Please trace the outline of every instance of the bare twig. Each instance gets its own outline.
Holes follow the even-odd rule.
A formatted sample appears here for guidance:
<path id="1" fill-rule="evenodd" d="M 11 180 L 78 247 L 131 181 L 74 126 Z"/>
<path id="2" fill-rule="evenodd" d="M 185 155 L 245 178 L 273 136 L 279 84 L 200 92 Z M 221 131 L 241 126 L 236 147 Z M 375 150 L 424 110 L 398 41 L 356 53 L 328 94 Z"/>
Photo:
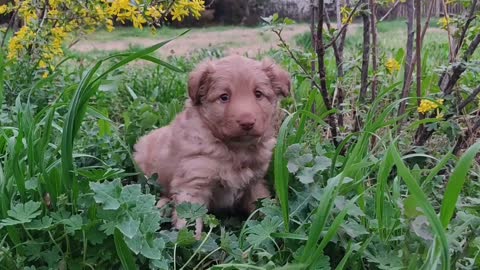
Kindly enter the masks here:
<path id="1" fill-rule="evenodd" d="M 440 79 L 440 86 L 445 96 L 451 93 L 455 85 L 460 78 L 461 74 L 466 70 L 466 66 L 465 62 L 468 62 L 470 58 L 478 47 L 480 43 L 480 34 L 478 34 L 470 44 L 462 58 L 463 62 L 460 62 L 453 65 L 451 75 L 446 71 Z"/>
<path id="2" fill-rule="evenodd" d="M 2 41 L 0 45 L 0 48 L 3 48 L 6 40 L 7 34 L 8 36 L 8 31 L 12 28 L 16 17 L 18 13 L 19 7 L 18 7 L 11 16 L 11 17 L 8 24 L 4 35 L 2 39 Z"/>
<path id="3" fill-rule="evenodd" d="M 323 38 L 324 6 L 324 0 L 318 0 L 318 6 L 319 10 L 318 13 L 317 36 L 317 40 L 318 44 L 316 46 L 317 50 L 317 54 L 318 70 L 320 81 L 320 92 L 322 96 L 326 109 L 329 110 L 332 108 L 327 88 L 326 82 L 325 57 L 325 48 L 323 42 Z M 328 121 L 329 123 L 334 145 L 337 146 L 337 127 L 335 118 L 333 114 L 328 115 Z"/>
<path id="4" fill-rule="evenodd" d="M 479 118 L 478 115 L 476 120 L 471 127 L 469 126 L 467 130 L 463 135 L 459 137 L 455 146 L 453 152 L 455 155 L 458 155 L 461 149 L 466 148 L 466 144 L 469 137 L 470 138 L 475 135 L 477 131 L 480 127 L 480 116 Z"/>
<path id="5" fill-rule="evenodd" d="M 282 30 L 281 29 L 279 30 L 275 29 L 271 31 L 276 34 L 282 47 L 286 50 L 292 60 L 300 67 L 307 78 L 311 80 L 313 85 L 314 86 L 319 90 L 320 90 L 320 86 L 316 83 L 315 79 L 301 63 L 290 48 L 287 43 L 283 38 L 281 34 Z"/>
<path id="6" fill-rule="evenodd" d="M 421 29 L 422 31 L 421 22 L 422 15 L 421 8 L 421 2 L 417 0 L 415 3 L 416 26 L 416 44 L 415 53 L 416 69 L 416 85 L 417 103 L 418 107 L 420 105 L 420 101 L 422 85 L 422 77 L 421 56 L 422 44 Z M 420 119 L 422 119 L 424 114 L 420 114 Z"/>
<path id="7" fill-rule="evenodd" d="M 310 20 L 311 36 L 312 45 L 315 52 L 316 52 L 317 36 L 316 37 L 315 24 L 316 13 L 318 9 L 318 7 L 316 1 L 317 0 L 310 0 L 311 2 L 311 16 Z M 311 75 L 316 74 L 316 62 L 313 58 L 310 63 L 311 65 Z M 312 77 L 311 82 L 311 86 L 313 89 L 316 84 L 315 80 Z M 314 112 L 316 111 L 316 104 L 313 104 L 311 109 L 313 113 Z M 319 87 L 316 88 L 319 89 Z"/>
<path id="8" fill-rule="evenodd" d="M 334 53 L 336 63 L 337 71 L 337 82 L 336 84 L 337 102 L 335 102 L 335 97 L 332 101 L 332 106 L 336 106 L 339 110 L 338 119 L 338 126 L 342 128 L 344 124 L 343 117 L 343 104 L 344 100 L 343 81 L 344 74 L 343 63 L 343 42 L 346 35 L 346 30 L 340 40 L 339 44 L 334 43 L 332 46 Z M 325 21 L 328 31 L 332 29 L 329 16 L 328 17 L 328 12 L 324 9 Z"/>
<path id="9" fill-rule="evenodd" d="M 476 96 L 480 94 L 480 84 L 465 100 L 458 105 L 457 109 L 460 113 L 467 105 L 475 100 Z"/>
<path id="10" fill-rule="evenodd" d="M 347 30 L 348 24 L 349 23 L 347 23 L 343 25 L 339 32 L 334 36 L 330 42 L 324 45 L 325 49 L 326 49 L 333 45 L 332 44 L 336 42 L 339 37 Z M 347 18 L 347 22 L 350 22 L 354 15 L 356 11 L 360 6 L 362 3 L 362 1 L 358 1 L 357 3 L 352 10 Z"/>
<path id="11" fill-rule="evenodd" d="M 393 5 L 385 14 L 379 21 L 381 22 L 385 20 L 395 9 L 399 4 L 400 2 L 400 0 L 397 0 Z M 432 0 L 431 2 L 433 2 Z"/>
<path id="12" fill-rule="evenodd" d="M 370 54 L 370 21 L 369 17 L 367 13 L 368 11 L 368 4 L 367 0 L 363 0 L 365 5 L 362 7 L 363 29 L 363 49 L 362 56 L 361 77 L 361 81 L 360 92 L 359 97 L 360 101 L 364 101 L 366 97 L 367 90 L 368 84 L 368 74 Z"/>
<path id="13" fill-rule="evenodd" d="M 416 63 L 416 86 L 417 106 L 420 106 L 420 100 L 422 87 L 422 83 L 421 79 L 422 77 L 421 58 L 422 40 L 422 36 L 421 29 L 422 31 L 421 22 L 421 4 L 419 0 L 415 1 L 416 29 L 416 45 L 415 52 L 414 63 Z M 416 139 L 423 131 L 425 126 L 420 125 L 416 132 L 415 137 Z M 424 119 L 425 115 L 419 112 L 419 119 Z"/>
<path id="14" fill-rule="evenodd" d="M 447 22 L 448 22 L 446 27 L 448 35 L 449 47 L 449 51 L 450 61 L 451 63 L 454 61 L 453 46 L 452 35 L 450 29 L 450 24 L 449 26 L 450 18 L 448 12 L 447 6 L 446 5 L 445 0 L 441 0 L 444 10 L 444 14 Z"/>
<path id="15" fill-rule="evenodd" d="M 369 0 L 370 10 L 371 29 L 372 41 L 372 70 L 373 76 L 371 85 L 372 85 L 371 91 L 372 99 L 373 100 L 375 99 L 377 91 L 377 75 L 378 65 L 377 61 L 378 51 L 377 30 L 376 8 L 376 4 L 375 0 Z"/>
<path id="16" fill-rule="evenodd" d="M 408 32 L 406 48 L 406 54 L 404 76 L 404 82 L 402 90 L 401 98 L 403 99 L 407 97 L 410 93 L 411 79 L 411 69 L 414 69 L 412 64 L 413 60 L 413 55 L 414 27 L 413 29 L 414 13 L 413 0 L 407 0 L 407 32 Z M 406 102 L 404 99 L 400 104 L 399 108 L 398 115 L 403 115 L 405 111 L 406 106 Z"/>
<path id="17" fill-rule="evenodd" d="M 475 18 L 476 17 L 475 12 L 477 1 L 478 0 L 473 0 L 471 8 L 464 26 L 462 30 L 462 32 L 457 44 L 457 45 L 455 48 L 454 54 L 455 58 L 457 56 L 460 49 L 466 36 L 466 34 L 471 23 Z"/>

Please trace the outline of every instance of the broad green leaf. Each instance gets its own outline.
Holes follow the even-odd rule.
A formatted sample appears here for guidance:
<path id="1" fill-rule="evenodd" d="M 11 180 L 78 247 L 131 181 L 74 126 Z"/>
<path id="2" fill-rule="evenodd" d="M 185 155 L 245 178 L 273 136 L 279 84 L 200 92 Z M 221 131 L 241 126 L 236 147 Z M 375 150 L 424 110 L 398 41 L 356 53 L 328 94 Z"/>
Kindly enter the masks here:
<path id="1" fill-rule="evenodd" d="M 100 183 L 90 182 L 90 187 L 94 193 L 94 198 L 97 203 L 103 204 L 103 209 L 108 210 L 115 210 L 119 208 L 120 204 L 119 200 L 121 190 L 122 190 L 120 182 L 117 180 L 111 182 L 107 181 Z"/>
<path id="2" fill-rule="evenodd" d="M 184 228 L 185 229 L 181 229 L 178 233 L 176 243 L 180 246 L 187 247 L 192 245 L 197 242 L 193 233 L 194 232 L 189 231 L 188 229 Z"/>
<path id="3" fill-rule="evenodd" d="M 41 202 L 28 201 L 27 203 L 23 204 L 24 203 L 19 203 L 12 207 L 12 209 L 8 210 L 7 213 L 9 217 L 0 221 L 0 226 L 8 226 L 27 223 L 31 222 L 33 219 L 41 214 Z"/>
<path id="4" fill-rule="evenodd" d="M 197 204 L 193 204 L 189 202 L 182 202 L 176 206 L 177 215 L 181 218 L 188 219 L 192 219 L 200 218 L 207 214 L 208 211 L 206 207 L 202 205 Z"/>
<path id="5" fill-rule="evenodd" d="M 72 215 L 71 217 L 62 221 L 62 222 L 65 226 L 65 228 L 66 232 L 72 234 L 76 231 L 81 229 L 83 224 L 82 217 L 79 215 Z"/>
<path id="6" fill-rule="evenodd" d="M 140 221 L 132 219 L 133 218 L 129 216 L 128 218 L 117 225 L 116 228 L 117 228 L 122 232 L 124 236 L 131 239 L 132 238 L 138 233 L 140 224 Z"/>
<path id="7" fill-rule="evenodd" d="M 365 227 L 358 223 L 352 220 L 350 220 L 341 225 L 341 226 L 346 233 L 352 238 L 354 238 L 358 237 L 362 235 L 368 234 L 368 232 L 365 228 Z"/>
<path id="8" fill-rule="evenodd" d="M 53 220 L 51 217 L 47 216 L 44 216 L 40 219 L 36 219 L 31 222 L 30 223 L 25 225 L 26 229 L 37 230 L 44 230 L 50 228 L 53 224 Z"/>
<path id="9" fill-rule="evenodd" d="M 281 221 L 279 217 L 266 217 L 258 224 L 248 228 L 247 230 L 248 234 L 246 239 L 252 246 L 257 247 L 262 244 L 262 242 L 268 239 L 271 239 L 271 234 L 277 231 L 279 225 Z"/>

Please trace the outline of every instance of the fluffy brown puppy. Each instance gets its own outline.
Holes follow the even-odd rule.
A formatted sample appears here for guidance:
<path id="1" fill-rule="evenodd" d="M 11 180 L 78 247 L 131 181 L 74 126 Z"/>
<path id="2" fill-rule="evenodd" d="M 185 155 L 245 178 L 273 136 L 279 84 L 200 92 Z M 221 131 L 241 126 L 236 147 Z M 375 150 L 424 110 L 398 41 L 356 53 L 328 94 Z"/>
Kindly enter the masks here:
<path id="1" fill-rule="evenodd" d="M 258 61 L 239 56 L 229 56 L 218 60 L 205 62 L 197 67 L 190 75 L 188 85 L 189 99 L 184 110 L 170 125 L 153 131 L 140 139 L 136 145 L 134 158 L 141 170 L 148 176 L 158 173 L 158 182 L 165 188 L 167 196 L 177 204 L 183 202 L 190 202 L 204 205 L 210 210 L 242 208 L 248 212 L 253 212 L 256 200 L 271 196 L 264 180 L 276 140 L 276 126 L 279 100 L 290 93 L 290 75 L 270 60 Z M 185 221 L 177 218 L 174 210 L 173 223 L 176 228 L 185 227 Z M 203 226 L 201 220 L 197 220 L 196 233 L 199 238 Z"/>

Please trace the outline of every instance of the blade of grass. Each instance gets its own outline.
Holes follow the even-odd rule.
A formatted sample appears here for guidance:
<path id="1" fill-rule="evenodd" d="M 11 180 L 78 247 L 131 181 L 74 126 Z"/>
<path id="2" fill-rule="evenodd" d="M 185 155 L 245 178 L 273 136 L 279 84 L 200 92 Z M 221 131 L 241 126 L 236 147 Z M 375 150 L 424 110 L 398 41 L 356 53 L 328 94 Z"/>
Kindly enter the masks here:
<path id="1" fill-rule="evenodd" d="M 164 41 L 134 53 L 122 58 L 119 62 L 114 64 L 99 76 L 94 79 L 94 75 L 99 69 L 102 63 L 107 60 L 118 56 L 116 55 L 110 56 L 96 63 L 86 74 L 82 79 L 79 84 L 70 105 L 63 128 L 61 148 L 62 154 L 61 158 L 62 162 L 62 174 L 65 184 L 67 190 L 71 190 L 72 205 L 75 209 L 78 195 L 78 184 L 74 177 L 73 171 L 74 166 L 73 155 L 73 141 L 79 129 L 86 111 L 86 103 L 97 90 L 101 80 L 102 79 L 111 72 L 137 59 L 148 55 L 166 44 L 177 37 Z M 180 36 L 188 32 L 188 30 L 179 35 Z"/>
<path id="2" fill-rule="evenodd" d="M 384 228 L 388 227 L 390 226 L 385 225 L 384 207 L 386 203 L 387 203 L 385 199 L 386 197 L 385 193 L 387 192 L 387 183 L 388 177 L 394 165 L 393 158 L 390 151 L 387 151 L 379 165 L 379 170 L 377 176 L 377 183 L 375 196 L 376 204 L 376 216 L 378 224 L 378 229 L 381 239 L 386 240 L 386 234 Z"/>
<path id="3" fill-rule="evenodd" d="M 443 226 L 445 229 L 448 225 L 452 217 L 461 191 L 464 185 L 470 167 L 475 159 L 476 155 L 480 150 L 480 140 L 468 148 L 464 154 L 462 155 L 457 164 L 449 179 L 445 192 L 442 203 L 440 213 L 440 218 Z"/>
<path id="4" fill-rule="evenodd" d="M 434 208 L 429 202 L 427 197 L 420 187 L 415 179 L 410 172 L 410 171 L 404 163 L 399 153 L 394 144 L 392 144 L 389 149 L 393 158 L 393 159 L 398 171 L 398 175 L 403 179 L 412 195 L 415 198 L 432 227 L 432 231 L 434 232 L 436 239 L 438 239 L 440 245 L 442 256 L 442 269 L 450 269 L 450 263 L 449 248 L 448 243 L 444 229 L 440 220 L 436 214 Z"/>
<path id="5" fill-rule="evenodd" d="M 323 250 L 336 234 L 340 228 L 343 223 L 348 211 L 361 196 L 363 194 L 359 194 L 350 200 L 346 206 L 342 210 L 335 218 L 324 236 L 322 240 L 318 245 L 315 250 L 310 256 L 307 261 L 307 265 L 311 266 L 316 260 L 318 260 L 323 253 Z M 334 191 L 332 203 L 335 198 L 337 194 Z M 338 186 L 337 189 L 338 191 Z"/>
<path id="6" fill-rule="evenodd" d="M 438 163 L 435 167 L 431 169 L 429 174 L 422 183 L 421 185 L 422 189 L 426 184 L 430 183 L 433 179 L 439 172 L 441 170 L 445 167 L 449 160 L 453 157 L 452 152 L 452 150 L 450 150 Z"/>
<path id="7" fill-rule="evenodd" d="M 319 240 L 322 232 L 332 208 L 334 199 L 334 192 L 337 182 L 333 177 L 329 182 L 325 188 L 323 192 L 322 199 L 319 206 L 316 210 L 310 228 L 308 235 L 308 239 L 299 262 L 305 263 L 310 262 L 311 265 L 314 254 L 317 249 L 316 247 Z"/>
<path id="8" fill-rule="evenodd" d="M 114 237 L 115 247 L 117 252 L 116 253 L 119 258 L 124 269 L 130 270 L 134 270 L 137 269 L 136 265 L 135 264 L 135 260 L 130 250 L 126 244 L 123 239 L 123 235 L 119 230 L 118 228 L 115 228 L 114 233 Z"/>
<path id="9" fill-rule="evenodd" d="M 286 142 L 288 133 L 292 125 L 295 114 L 291 114 L 285 119 L 280 128 L 276 146 L 274 152 L 274 169 L 275 181 L 274 179 L 275 190 L 281 206 L 285 230 L 289 233 L 289 214 L 288 195 L 288 191 L 289 175 L 286 164 L 285 156 L 285 152 L 287 147 Z"/>

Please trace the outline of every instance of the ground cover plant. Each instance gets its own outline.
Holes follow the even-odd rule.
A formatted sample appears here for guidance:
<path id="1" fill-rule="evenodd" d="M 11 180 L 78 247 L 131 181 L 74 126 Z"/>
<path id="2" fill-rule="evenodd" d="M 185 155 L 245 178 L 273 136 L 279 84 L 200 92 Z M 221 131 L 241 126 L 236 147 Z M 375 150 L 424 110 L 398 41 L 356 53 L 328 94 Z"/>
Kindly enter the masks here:
<path id="1" fill-rule="evenodd" d="M 0 56 L 0 269 L 441 269 L 478 269 L 480 265 L 479 160 L 479 75 L 480 53 L 476 50 L 480 41 L 477 1 L 458 1 L 465 5 L 465 12 L 457 16 L 419 20 L 426 32 L 414 62 L 415 46 L 409 47 L 405 20 L 377 22 L 365 28 L 363 24 L 373 18 L 367 10 L 384 3 L 372 1 L 354 2 L 340 11 L 341 27 L 322 14 L 323 0 L 319 2 L 313 21 L 324 26 L 297 36 L 294 43 L 284 40 L 284 30 L 295 22 L 275 15 L 264 18 L 263 30 L 274 33 L 279 46 L 255 57 L 272 57 L 293 75 L 293 96 L 281 103 L 286 115 L 281 127 L 268 178 L 276 197 L 259 202 L 257 211 L 246 219 L 212 216 L 201 206 L 183 203 L 177 210 L 191 225 L 177 232 L 170 228 L 170 204 L 158 210 L 156 206 L 162 187 L 139 174 L 132 160 L 132 146 L 141 135 L 154 128 L 168 124 L 182 108 L 185 100 L 188 74 L 203 59 L 223 56 L 222 48 L 201 48 L 189 57 L 178 56 L 166 58 L 159 53 L 174 38 L 188 42 L 189 33 L 184 29 L 159 28 L 160 41 L 149 47 L 133 47 L 125 51 L 89 54 L 69 49 L 65 43 L 84 29 L 73 29 L 62 37 L 62 53 L 46 59 L 42 55 L 58 37 L 46 35 L 33 40 L 18 36 L 34 28 L 39 34 L 64 25 L 47 23 L 37 26 L 38 16 L 24 8 L 28 29 L 5 32 L 5 40 Z M 203 217 L 206 229 L 201 240 L 194 240 L 194 219 Z M 139 31 L 126 28 L 112 34 L 112 39 L 131 36 Z M 365 36 L 369 39 L 376 36 L 365 56 Z M 61 0 L 57 9 L 44 8 L 62 13 L 66 8 Z M 149 6 L 136 6 L 133 14 L 140 14 Z M 18 7 L 10 3 L 4 11 L 14 13 Z M 16 48 L 15 54 L 3 49 L 8 45 Z M 188 1 L 177 1 L 178 10 Z M 147 21 L 154 26 L 158 17 Z M 10 45 L 18 40 L 22 47 Z M 412 29 L 415 21 L 406 20 Z M 99 13 L 93 4 L 94 17 Z"/>

